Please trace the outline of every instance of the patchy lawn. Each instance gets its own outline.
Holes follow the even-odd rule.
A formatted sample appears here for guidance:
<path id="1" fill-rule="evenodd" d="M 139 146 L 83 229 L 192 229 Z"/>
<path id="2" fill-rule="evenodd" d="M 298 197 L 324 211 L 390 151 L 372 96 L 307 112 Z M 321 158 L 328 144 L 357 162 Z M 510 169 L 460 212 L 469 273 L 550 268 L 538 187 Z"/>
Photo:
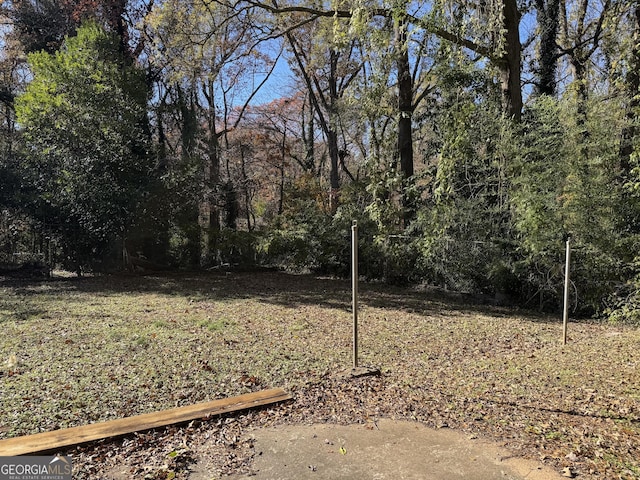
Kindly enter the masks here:
<path id="1" fill-rule="evenodd" d="M 360 285 L 360 364 L 380 366 L 382 375 L 346 381 L 335 375 L 351 366 L 351 294 L 349 281 L 271 273 L 187 274 L 52 279 L 40 282 L 3 281 L 0 285 L 0 439 L 127 416 L 279 386 L 295 393 L 296 401 L 280 406 L 96 443 L 71 450 L 80 478 L 104 478 L 112 466 L 126 462 L 134 477 L 163 478 L 186 477 L 190 463 L 206 454 L 216 475 L 250 470 L 251 449 L 238 439 L 246 426 L 291 422 L 363 422 L 376 417 L 413 418 L 431 426 L 455 428 L 502 442 L 517 454 L 543 461 L 560 471 L 567 466 L 582 478 L 640 478 L 640 329 L 582 322 L 569 324 L 569 345 L 562 347 L 560 319 L 500 308 L 468 304 L 462 296 L 447 296 L 438 292 Z"/>

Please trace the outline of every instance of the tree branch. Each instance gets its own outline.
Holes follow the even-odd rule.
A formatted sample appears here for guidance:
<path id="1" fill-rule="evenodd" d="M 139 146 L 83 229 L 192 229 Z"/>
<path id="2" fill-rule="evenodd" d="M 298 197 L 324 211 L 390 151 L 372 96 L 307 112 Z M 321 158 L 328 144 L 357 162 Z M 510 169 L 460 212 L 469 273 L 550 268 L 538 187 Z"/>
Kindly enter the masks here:
<path id="1" fill-rule="evenodd" d="M 453 33 L 449 32 L 426 21 L 408 13 L 404 13 L 403 15 L 407 21 L 422 28 L 426 31 L 443 39 L 461 46 L 486 57 L 492 61 L 497 62 L 502 61 L 501 57 L 495 55 L 493 51 L 490 47 L 479 45 L 470 40 Z M 352 18 L 353 14 L 348 10 L 325 10 L 309 7 L 288 5 L 290 6 L 281 6 L 268 4 L 257 0 L 241 0 L 234 5 L 234 8 L 243 1 L 255 7 L 261 8 L 275 14 L 298 13 L 305 13 L 316 17 L 323 17 Z M 371 16 L 378 17 L 393 18 L 394 12 L 392 9 L 380 8 L 375 8 L 371 10 Z"/>

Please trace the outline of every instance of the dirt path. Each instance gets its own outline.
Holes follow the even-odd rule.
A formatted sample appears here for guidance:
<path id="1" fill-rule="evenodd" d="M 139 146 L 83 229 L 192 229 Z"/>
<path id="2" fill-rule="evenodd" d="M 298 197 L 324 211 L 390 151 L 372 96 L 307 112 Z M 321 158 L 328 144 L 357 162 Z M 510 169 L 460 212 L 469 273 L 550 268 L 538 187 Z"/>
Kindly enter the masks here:
<path id="1" fill-rule="evenodd" d="M 496 445 L 447 429 L 433 430 L 414 422 L 381 420 L 375 423 L 343 426 L 325 424 L 280 426 L 253 430 L 245 434 L 253 439 L 255 454 L 250 475 L 234 475 L 226 478 L 233 480 L 248 478 L 259 480 L 339 479 L 358 480 L 398 480 L 402 479 L 439 480 L 556 480 L 564 478 L 557 473 L 535 462 L 512 457 L 508 452 Z M 205 458 L 195 465 L 189 478 L 193 480 L 211 480 L 211 471 Z"/>

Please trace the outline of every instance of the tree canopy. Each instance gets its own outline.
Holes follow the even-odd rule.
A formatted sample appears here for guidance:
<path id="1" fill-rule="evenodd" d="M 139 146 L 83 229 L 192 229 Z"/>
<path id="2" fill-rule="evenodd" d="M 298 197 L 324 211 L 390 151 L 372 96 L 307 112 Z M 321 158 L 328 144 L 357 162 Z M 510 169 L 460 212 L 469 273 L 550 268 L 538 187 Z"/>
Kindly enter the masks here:
<path id="1" fill-rule="evenodd" d="M 148 94 L 144 72 L 137 67 L 128 65 L 119 48 L 119 39 L 94 23 L 87 23 L 78 29 L 75 36 L 67 37 L 60 50 L 53 53 L 42 51 L 29 54 L 28 59 L 33 78 L 22 95 L 16 99 L 16 114 L 24 139 L 23 165 L 26 177 L 36 188 L 34 202 L 41 211 L 41 220 L 65 236 L 64 243 L 74 257 L 93 255 L 96 248 L 105 248 L 113 239 L 125 237 L 138 214 L 137 207 L 144 200 L 152 173 L 149 131 L 146 118 Z"/>
<path id="2" fill-rule="evenodd" d="M 22 1 L 3 5 L 6 24 L 0 74 L 2 209 L 2 247 L 8 253 L 23 249 L 46 253 L 54 264 L 70 259 L 85 269 L 121 265 L 123 252 L 179 267 L 202 267 L 247 262 L 341 274 L 348 272 L 349 253 L 344 236 L 354 218 L 362 226 L 361 270 L 367 278 L 399 282 L 424 282 L 488 295 L 529 307 L 558 309 L 561 292 L 564 239 L 571 234 L 575 244 L 574 307 L 584 312 L 633 320 L 639 283 L 636 254 L 640 230 L 638 145 L 640 4 L 616 0 L 494 0 L 479 3 L 342 1 L 324 2 L 170 0 Z"/>

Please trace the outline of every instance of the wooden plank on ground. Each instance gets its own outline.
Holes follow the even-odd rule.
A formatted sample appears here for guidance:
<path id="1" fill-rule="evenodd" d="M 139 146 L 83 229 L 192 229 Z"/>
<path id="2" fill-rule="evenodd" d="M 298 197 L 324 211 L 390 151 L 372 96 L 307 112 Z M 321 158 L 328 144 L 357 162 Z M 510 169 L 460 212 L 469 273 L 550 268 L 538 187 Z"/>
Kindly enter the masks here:
<path id="1" fill-rule="evenodd" d="M 151 413 L 103 422 L 2 440 L 0 440 L 0 456 L 6 456 L 30 454 L 47 451 L 52 451 L 87 442 L 131 433 L 207 417 L 270 404 L 283 401 L 290 400 L 292 396 L 280 388 L 275 388 L 228 398 Z"/>

